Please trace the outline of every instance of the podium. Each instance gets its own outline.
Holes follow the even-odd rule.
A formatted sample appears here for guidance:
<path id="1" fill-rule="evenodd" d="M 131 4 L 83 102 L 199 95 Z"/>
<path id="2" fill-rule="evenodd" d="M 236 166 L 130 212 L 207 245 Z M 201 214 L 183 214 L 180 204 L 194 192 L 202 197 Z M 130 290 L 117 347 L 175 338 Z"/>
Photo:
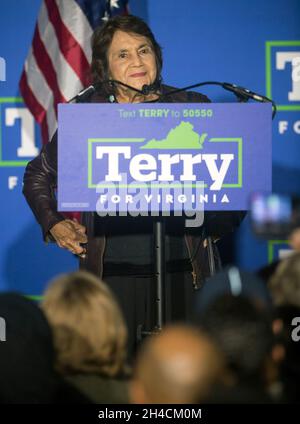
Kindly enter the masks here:
<path id="1" fill-rule="evenodd" d="M 201 233 L 204 211 L 208 213 L 247 210 L 249 196 L 254 191 L 271 192 L 271 137 L 272 105 L 267 103 L 244 104 L 149 103 L 145 104 L 59 104 L 58 167 L 58 210 L 64 211 L 96 212 L 104 235 L 109 233 L 107 222 L 115 229 L 127 227 L 120 221 L 128 216 L 137 225 L 144 221 L 154 226 L 156 293 L 157 316 L 154 331 L 160 331 L 164 323 L 163 299 L 165 266 L 164 247 L 164 227 L 173 217 L 183 219 L 186 226 L 196 227 Z M 215 268 L 212 252 L 212 239 L 208 236 L 207 245 L 210 271 L 214 274 Z"/>

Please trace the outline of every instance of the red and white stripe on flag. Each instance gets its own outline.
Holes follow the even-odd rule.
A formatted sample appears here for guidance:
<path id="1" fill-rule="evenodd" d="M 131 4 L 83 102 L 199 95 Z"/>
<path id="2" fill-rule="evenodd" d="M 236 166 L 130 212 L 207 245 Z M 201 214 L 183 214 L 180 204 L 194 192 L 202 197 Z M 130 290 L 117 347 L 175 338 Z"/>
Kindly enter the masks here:
<path id="1" fill-rule="evenodd" d="M 90 40 L 93 30 L 91 22 L 100 24 L 102 20 L 106 20 L 109 16 L 126 12 L 128 0 L 84 0 L 43 0 L 34 33 L 32 44 L 23 69 L 20 82 L 20 90 L 26 105 L 41 126 L 43 143 L 49 142 L 57 127 L 57 104 L 70 99 L 90 83 L 90 73 L 91 53 Z M 96 18 L 89 13 L 91 10 L 97 14 Z"/>

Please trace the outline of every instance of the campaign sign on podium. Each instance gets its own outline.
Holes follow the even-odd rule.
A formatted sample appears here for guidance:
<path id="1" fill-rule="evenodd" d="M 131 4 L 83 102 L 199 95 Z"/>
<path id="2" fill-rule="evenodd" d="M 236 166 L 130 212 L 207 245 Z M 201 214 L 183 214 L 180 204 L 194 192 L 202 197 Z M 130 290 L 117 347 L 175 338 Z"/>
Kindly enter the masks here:
<path id="1" fill-rule="evenodd" d="M 255 191 L 271 191 L 271 104 L 267 103 L 192 104 L 188 103 L 141 103 L 138 104 L 59 104 L 58 159 L 58 207 L 60 211 L 95 211 L 131 213 L 144 211 L 185 210 L 203 207 L 206 210 L 248 210 L 249 195 Z"/>

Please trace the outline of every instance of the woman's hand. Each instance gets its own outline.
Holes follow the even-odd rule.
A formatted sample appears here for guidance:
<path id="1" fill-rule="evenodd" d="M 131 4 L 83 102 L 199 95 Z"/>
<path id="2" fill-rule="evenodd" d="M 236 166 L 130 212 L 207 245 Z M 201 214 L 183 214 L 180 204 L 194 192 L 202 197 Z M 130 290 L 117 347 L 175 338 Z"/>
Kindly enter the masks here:
<path id="1" fill-rule="evenodd" d="M 84 257 L 85 251 L 84 247 L 79 244 L 83 243 L 87 243 L 86 228 L 80 224 L 75 220 L 66 219 L 54 225 L 50 230 L 50 232 L 59 247 L 67 249 L 72 253 Z"/>

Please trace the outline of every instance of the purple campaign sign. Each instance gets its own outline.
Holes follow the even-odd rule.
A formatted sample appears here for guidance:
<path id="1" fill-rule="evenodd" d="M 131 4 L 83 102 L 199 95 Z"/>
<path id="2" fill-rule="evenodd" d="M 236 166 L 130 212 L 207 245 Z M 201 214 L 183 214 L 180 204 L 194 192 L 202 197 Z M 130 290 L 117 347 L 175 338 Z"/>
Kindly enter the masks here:
<path id="1" fill-rule="evenodd" d="M 58 207 L 60 211 L 113 211 L 134 212 L 161 210 L 194 210 L 201 207 L 207 210 L 237 210 L 248 209 L 249 195 L 254 191 L 271 191 L 271 104 L 266 103 L 194 104 L 148 103 L 144 104 L 59 104 L 58 161 Z"/>

